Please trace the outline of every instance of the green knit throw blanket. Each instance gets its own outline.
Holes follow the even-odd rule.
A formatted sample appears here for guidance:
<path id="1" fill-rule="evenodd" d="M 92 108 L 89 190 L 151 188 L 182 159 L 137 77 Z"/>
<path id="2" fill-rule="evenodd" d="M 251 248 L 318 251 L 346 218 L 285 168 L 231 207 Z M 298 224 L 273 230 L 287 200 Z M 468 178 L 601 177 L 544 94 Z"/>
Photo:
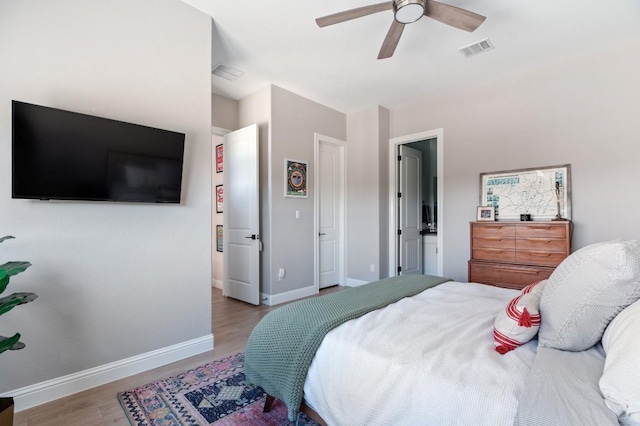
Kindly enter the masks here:
<path id="1" fill-rule="evenodd" d="M 429 288 L 450 280 L 446 278 L 424 275 L 406 275 L 384 279 L 361 286 L 319 297 L 306 299 L 286 305 L 267 314 L 254 328 L 249 338 L 245 352 L 245 373 L 247 382 L 261 387 L 270 395 L 278 398 L 286 404 L 290 421 L 295 421 L 302 400 L 304 385 L 309 368 L 317 350 L 326 334 L 334 328 L 345 322 L 403 299 L 417 294 Z"/>

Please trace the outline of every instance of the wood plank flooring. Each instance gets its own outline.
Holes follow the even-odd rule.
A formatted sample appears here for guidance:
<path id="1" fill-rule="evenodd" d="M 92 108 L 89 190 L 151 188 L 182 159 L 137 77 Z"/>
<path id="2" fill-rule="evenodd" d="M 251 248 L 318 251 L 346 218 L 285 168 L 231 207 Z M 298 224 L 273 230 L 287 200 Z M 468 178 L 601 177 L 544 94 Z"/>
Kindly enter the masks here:
<path id="1" fill-rule="evenodd" d="M 211 351 L 177 362 L 84 391 L 58 400 L 16 413 L 14 417 L 14 426 L 91 426 L 110 425 L 129 426 L 129 423 L 116 397 L 117 392 L 124 391 L 162 378 L 171 376 L 214 360 L 242 351 L 253 328 L 265 314 L 281 305 L 270 307 L 265 305 L 255 306 L 222 296 L 222 291 L 212 287 L 212 326 L 215 338 L 215 349 Z M 321 291 L 321 295 L 343 290 L 348 287 L 331 287 Z"/>

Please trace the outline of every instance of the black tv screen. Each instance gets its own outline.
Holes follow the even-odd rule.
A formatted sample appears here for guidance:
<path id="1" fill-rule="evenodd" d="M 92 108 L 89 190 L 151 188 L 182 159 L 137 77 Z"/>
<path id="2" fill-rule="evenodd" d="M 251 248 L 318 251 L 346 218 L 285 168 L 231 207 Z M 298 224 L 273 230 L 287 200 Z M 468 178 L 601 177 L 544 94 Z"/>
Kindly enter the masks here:
<path id="1" fill-rule="evenodd" d="M 22 102 L 13 100 L 12 105 L 12 198 L 40 199 L 167 203 L 180 203 L 185 134 Z"/>

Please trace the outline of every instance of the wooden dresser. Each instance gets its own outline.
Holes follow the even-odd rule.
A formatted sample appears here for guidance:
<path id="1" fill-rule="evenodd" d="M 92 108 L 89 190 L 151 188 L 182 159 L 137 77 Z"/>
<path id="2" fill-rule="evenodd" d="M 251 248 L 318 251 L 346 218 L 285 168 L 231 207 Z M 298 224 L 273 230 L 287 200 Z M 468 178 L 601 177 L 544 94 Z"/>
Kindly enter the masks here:
<path id="1" fill-rule="evenodd" d="M 470 222 L 471 258 L 468 263 L 468 282 L 476 282 L 511 288 L 520 289 L 531 283 L 548 278 L 558 264 L 570 254 L 571 230 L 571 222 L 567 221 L 545 222 L 512 222 Z"/>

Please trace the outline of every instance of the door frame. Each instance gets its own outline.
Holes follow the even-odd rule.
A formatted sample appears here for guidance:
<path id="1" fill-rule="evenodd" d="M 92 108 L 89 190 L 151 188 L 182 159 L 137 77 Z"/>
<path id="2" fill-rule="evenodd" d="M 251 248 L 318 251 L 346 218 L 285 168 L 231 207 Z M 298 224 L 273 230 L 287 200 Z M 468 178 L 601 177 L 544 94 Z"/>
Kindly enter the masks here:
<path id="1" fill-rule="evenodd" d="M 443 150 L 444 141 L 442 128 L 417 133 L 393 138 L 389 139 L 389 243 L 389 276 L 397 276 L 397 259 L 398 239 L 397 230 L 398 216 L 397 197 L 398 171 L 397 150 L 398 146 L 403 144 L 436 138 L 437 154 L 437 201 L 438 205 L 437 212 L 438 223 L 437 238 L 438 249 L 437 258 L 437 275 L 443 275 L 443 265 L 444 217 L 443 213 L 444 207 L 443 201 L 444 173 Z"/>
<path id="2" fill-rule="evenodd" d="M 320 226 L 319 218 L 320 214 L 319 201 L 319 147 L 321 142 L 333 145 L 339 147 L 340 161 L 340 174 L 342 178 L 339 184 L 340 189 L 339 202 L 340 228 L 339 233 L 338 243 L 342 248 L 342 252 L 339 258 L 340 265 L 339 265 L 341 285 L 345 285 L 347 278 L 347 273 L 346 269 L 347 261 L 347 229 L 346 225 L 347 211 L 346 201 L 347 199 L 347 173 L 346 175 L 347 156 L 346 141 L 323 135 L 318 133 L 314 133 L 314 240 L 314 284 L 316 292 L 319 292 L 320 272 L 319 230 Z"/>

